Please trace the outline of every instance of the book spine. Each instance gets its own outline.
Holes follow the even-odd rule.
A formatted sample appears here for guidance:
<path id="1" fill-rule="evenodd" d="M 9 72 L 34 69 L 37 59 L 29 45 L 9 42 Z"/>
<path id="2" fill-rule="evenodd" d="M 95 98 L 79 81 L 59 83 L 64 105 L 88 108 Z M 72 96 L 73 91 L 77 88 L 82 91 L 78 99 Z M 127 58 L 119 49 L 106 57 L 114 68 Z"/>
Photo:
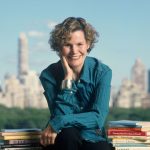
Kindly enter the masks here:
<path id="1" fill-rule="evenodd" d="M 148 135 L 147 132 L 141 131 L 118 131 L 108 130 L 108 135 L 122 135 L 135 136 L 147 136 Z"/>
<path id="2" fill-rule="evenodd" d="M 24 128 L 22 129 L 1 129 L 1 132 L 34 132 L 41 131 L 41 129 L 37 128 Z"/>
<path id="3" fill-rule="evenodd" d="M 150 150 L 150 147 L 115 147 L 115 150 Z"/>
<path id="4" fill-rule="evenodd" d="M 27 147 L 29 148 L 25 147 L 27 148 L 4 148 L 1 150 L 43 150 L 43 148 L 41 147 Z"/>
<path id="5" fill-rule="evenodd" d="M 3 148 L 1 149 L 6 148 L 24 148 L 35 147 L 39 147 L 41 145 L 39 144 L 25 144 L 21 145 L 19 144 L 15 145 L 17 144 L 13 145 L 7 144 L 9 145 L 0 145 L 1 147 L 0 148 Z"/>
<path id="6" fill-rule="evenodd" d="M 149 144 L 137 143 L 113 143 L 113 146 L 116 147 L 150 147 L 150 145 Z"/>
<path id="7" fill-rule="evenodd" d="M 6 140 L 25 140 L 34 139 L 38 139 L 42 136 L 40 135 L 32 135 L 28 136 L 30 135 L 19 136 L 15 135 L 16 136 L 6 136 L 0 137 L 1 139 Z"/>
<path id="8" fill-rule="evenodd" d="M 108 131 L 142 131 L 141 128 L 130 128 L 126 127 L 114 128 L 116 127 L 112 128 L 114 127 L 110 128 L 109 127 Z"/>
<path id="9" fill-rule="evenodd" d="M 0 136 L 11 136 L 9 135 L 17 136 L 20 135 L 18 136 L 27 135 L 40 135 L 42 133 L 40 132 L 2 132 L 1 131 Z"/>
<path id="10" fill-rule="evenodd" d="M 4 144 L 25 144 L 36 143 L 40 143 L 40 140 L 38 139 L 34 139 L 30 140 L 4 140 Z"/>
<path id="11" fill-rule="evenodd" d="M 121 135 L 110 135 L 112 136 L 108 135 L 109 140 L 110 139 L 117 138 L 125 138 L 137 140 L 145 140 L 145 141 L 150 139 L 150 137 L 144 136 L 131 136 L 123 135 L 125 136 Z"/>
<path id="12" fill-rule="evenodd" d="M 150 145 L 150 141 L 148 140 L 144 141 L 146 140 L 140 140 L 128 139 L 124 139 L 126 138 L 122 139 L 124 138 L 120 139 L 114 138 L 116 139 L 112 139 L 112 143 L 149 143 Z"/>

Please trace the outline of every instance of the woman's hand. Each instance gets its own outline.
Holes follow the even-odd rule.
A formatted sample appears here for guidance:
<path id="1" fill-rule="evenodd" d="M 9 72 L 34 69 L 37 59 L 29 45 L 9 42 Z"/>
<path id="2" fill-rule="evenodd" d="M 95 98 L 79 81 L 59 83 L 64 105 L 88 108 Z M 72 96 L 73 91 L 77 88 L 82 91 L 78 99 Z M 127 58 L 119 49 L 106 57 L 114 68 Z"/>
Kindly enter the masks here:
<path id="1" fill-rule="evenodd" d="M 68 63 L 65 57 L 63 56 L 61 56 L 61 60 L 65 74 L 65 76 L 64 80 L 71 79 L 69 80 L 73 80 L 74 73 L 73 72 L 73 71 L 68 64 Z"/>
<path id="2" fill-rule="evenodd" d="M 46 145 L 54 144 L 56 136 L 57 136 L 57 134 L 52 128 L 49 124 L 48 127 L 45 129 L 44 130 L 42 133 L 41 137 L 40 142 L 43 146 L 48 146 Z"/>

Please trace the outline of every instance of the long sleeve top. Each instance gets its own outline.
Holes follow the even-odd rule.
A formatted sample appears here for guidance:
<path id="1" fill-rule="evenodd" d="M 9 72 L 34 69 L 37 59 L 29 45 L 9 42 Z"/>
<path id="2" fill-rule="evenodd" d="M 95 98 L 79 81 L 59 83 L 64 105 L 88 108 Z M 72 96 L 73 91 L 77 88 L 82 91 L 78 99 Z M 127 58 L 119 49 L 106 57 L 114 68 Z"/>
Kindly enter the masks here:
<path id="1" fill-rule="evenodd" d="M 44 94 L 47 100 L 49 108 L 51 115 L 49 122 L 53 129 L 58 133 L 64 128 L 71 127 L 76 127 L 80 130 L 81 136 L 84 140 L 92 141 L 93 142 L 104 141 L 105 139 L 103 136 L 102 129 L 104 126 L 105 121 L 109 111 L 109 104 L 111 84 L 112 72 L 110 68 L 95 58 L 87 56 L 84 62 L 80 77 L 78 81 L 73 81 L 73 85 L 71 89 L 61 89 L 61 83 L 64 78 L 64 73 L 61 61 L 59 61 L 56 63 L 52 64 L 42 71 L 40 78 L 42 84 L 44 89 Z"/>

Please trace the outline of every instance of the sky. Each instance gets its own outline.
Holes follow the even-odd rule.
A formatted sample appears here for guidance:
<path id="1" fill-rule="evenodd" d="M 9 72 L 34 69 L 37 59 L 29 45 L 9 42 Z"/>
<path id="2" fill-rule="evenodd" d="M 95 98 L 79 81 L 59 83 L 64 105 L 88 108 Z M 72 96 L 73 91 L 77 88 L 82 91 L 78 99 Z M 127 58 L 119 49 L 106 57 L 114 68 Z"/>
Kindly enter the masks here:
<path id="1" fill-rule="evenodd" d="M 72 16 L 85 18 L 88 22 L 92 24 L 99 33 L 100 37 L 94 48 L 89 55 L 90 56 L 98 58 L 104 63 L 111 67 L 113 73 L 112 82 L 112 86 L 119 87 L 123 78 L 130 78 L 130 71 L 137 58 L 140 58 L 147 69 L 150 69 L 150 59 L 149 61 L 150 53 L 150 1 L 148 0 L 75 0 L 24 0 L 0 0 L 0 70 L 0 85 L 3 84 L 5 74 L 10 74 L 17 75 L 18 57 L 18 39 L 21 32 L 25 33 L 28 39 L 29 47 L 29 65 L 31 70 L 35 70 L 39 73 L 51 63 L 58 61 L 58 58 L 55 52 L 51 51 L 48 42 L 49 34 L 55 25 L 61 22 L 66 18 Z"/>

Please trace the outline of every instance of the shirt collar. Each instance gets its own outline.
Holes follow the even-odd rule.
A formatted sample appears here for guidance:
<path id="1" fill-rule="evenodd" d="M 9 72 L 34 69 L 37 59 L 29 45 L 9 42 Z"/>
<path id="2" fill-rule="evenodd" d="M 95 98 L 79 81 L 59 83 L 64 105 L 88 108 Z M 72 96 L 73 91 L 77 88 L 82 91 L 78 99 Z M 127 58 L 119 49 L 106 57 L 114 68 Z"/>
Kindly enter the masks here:
<path id="1" fill-rule="evenodd" d="M 85 59 L 81 74 L 80 79 L 81 80 L 83 80 L 85 82 L 90 83 L 93 78 L 93 75 L 96 70 L 99 70 L 101 72 L 102 71 L 102 67 L 100 61 L 95 58 L 87 56 Z"/>
<path id="2" fill-rule="evenodd" d="M 90 81 L 90 60 L 88 56 L 85 58 L 85 59 L 84 63 L 81 74 L 80 79 L 80 80 L 84 80 L 82 81 L 89 83 Z"/>

